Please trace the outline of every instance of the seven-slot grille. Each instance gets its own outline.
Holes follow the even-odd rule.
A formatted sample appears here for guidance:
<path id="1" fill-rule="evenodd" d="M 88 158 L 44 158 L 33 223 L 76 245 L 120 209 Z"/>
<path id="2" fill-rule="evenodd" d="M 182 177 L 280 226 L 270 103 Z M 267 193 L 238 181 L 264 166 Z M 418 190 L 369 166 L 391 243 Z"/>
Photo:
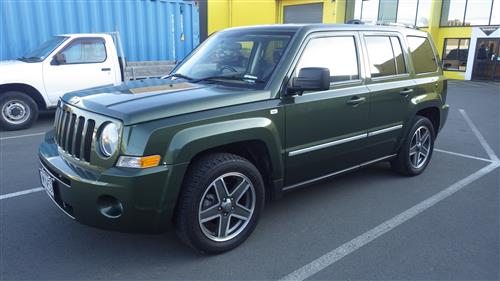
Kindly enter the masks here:
<path id="1" fill-rule="evenodd" d="M 96 123 L 94 119 L 87 119 L 83 116 L 79 116 L 68 110 L 58 107 L 56 112 L 54 128 L 55 128 L 55 141 L 63 151 L 81 160 L 88 162 L 90 162 L 90 155 L 93 136 Z"/>

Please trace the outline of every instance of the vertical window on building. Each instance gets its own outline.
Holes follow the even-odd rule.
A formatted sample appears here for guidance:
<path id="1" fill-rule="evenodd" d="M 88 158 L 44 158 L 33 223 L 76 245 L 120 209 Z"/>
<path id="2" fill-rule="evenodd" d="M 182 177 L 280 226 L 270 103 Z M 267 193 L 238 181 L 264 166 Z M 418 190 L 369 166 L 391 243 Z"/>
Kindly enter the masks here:
<path id="1" fill-rule="evenodd" d="M 392 49 L 392 44 L 389 36 L 366 36 L 365 40 L 367 47 L 370 66 L 371 77 L 380 77 L 393 75 L 397 75 L 395 60 L 394 55 Z"/>
<path id="2" fill-rule="evenodd" d="M 420 27 L 425 27 L 429 26 L 429 18 L 431 13 L 432 5 L 432 1 L 434 0 L 419 0 L 418 3 L 418 8 L 416 25 Z"/>
<path id="3" fill-rule="evenodd" d="M 398 2 L 402 2 L 403 1 L 385 0 L 380 0 L 380 9 L 378 15 L 378 20 L 382 22 L 396 22 L 396 15 L 398 11 Z M 409 1 L 411 0 L 406 0 Z"/>
<path id="4" fill-rule="evenodd" d="M 415 23 L 417 7 L 419 1 L 415 0 L 408 0 L 404 1 L 398 1 L 397 12 L 397 22 L 399 23 L 415 25 Z"/>
<path id="5" fill-rule="evenodd" d="M 441 19 L 441 26 L 459 26 L 463 25 L 463 21 L 465 12 L 466 4 L 467 0 L 443 0 Z M 475 2 L 474 0 L 470 2 Z"/>
<path id="6" fill-rule="evenodd" d="M 467 3 L 464 25 L 488 25 L 489 23 L 490 14 L 492 2 L 492 0 L 476 0 L 472 1 L 468 0 Z"/>
<path id="7" fill-rule="evenodd" d="M 467 60 L 469 47 L 469 39 L 445 39 L 444 43 L 443 58 L 443 70 L 460 71 L 465 71 L 466 69 Z"/>
<path id="8" fill-rule="evenodd" d="M 431 45 L 428 39 L 424 37 L 408 36 L 407 39 L 410 49 L 413 64 L 416 74 L 433 72 L 437 71 L 437 60 Z"/>
<path id="9" fill-rule="evenodd" d="M 295 75 L 296 77 L 301 69 L 307 67 L 322 67 L 330 69 L 330 82 L 339 82 L 359 79 L 358 61 L 354 37 L 350 36 L 338 36 L 340 37 L 319 38 L 311 40 L 306 47 L 300 59 L 296 69 Z"/>
<path id="10" fill-rule="evenodd" d="M 363 0 L 365 1 L 360 1 L 362 2 L 361 13 L 361 20 L 365 22 L 377 21 L 378 17 L 379 5 L 379 0 Z"/>
<path id="11" fill-rule="evenodd" d="M 500 25 L 500 0 L 497 0 L 493 2 L 493 8 L 492 6 L 491 16 L 490 25 Z"/>
<path id="12" fill-rule="evenodd" d="M 398 37 L 390 37 L 395 58 L 397 74 L 402 74 L 407 73 L 406 68 L 406 66 L 402 49 L 400 41 Z"/>

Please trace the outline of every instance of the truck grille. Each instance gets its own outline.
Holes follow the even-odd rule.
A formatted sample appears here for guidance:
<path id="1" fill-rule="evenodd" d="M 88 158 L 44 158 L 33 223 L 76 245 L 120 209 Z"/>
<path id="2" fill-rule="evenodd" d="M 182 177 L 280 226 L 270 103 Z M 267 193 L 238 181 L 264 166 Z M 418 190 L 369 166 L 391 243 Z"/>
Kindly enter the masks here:
<path id="1" fill-rule="evenodd" d="M 55 132 L 55 140 L 58 145 L 63 151 L 76 158 L 88 162 L 90 162 L 91 147 L 96 123 L 94 119 L 87 119 L 84 117 L 71 112 L 68 108 L 64 108 L 58 107 L 56 113 L 54 126 Z"/>

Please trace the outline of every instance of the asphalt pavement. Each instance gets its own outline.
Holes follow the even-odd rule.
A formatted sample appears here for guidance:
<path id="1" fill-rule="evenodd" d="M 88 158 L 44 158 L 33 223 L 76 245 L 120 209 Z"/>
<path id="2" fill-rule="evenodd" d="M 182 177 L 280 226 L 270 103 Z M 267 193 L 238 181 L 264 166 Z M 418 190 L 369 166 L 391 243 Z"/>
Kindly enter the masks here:
<path id="1" fill-rule="evenodd" d="M 42 133 L 52 126 L 53 113 L 43 114 L 35 126 L 27 130 L 12 132 L 0 132 L 0 280 L 133 280 L 137 279 L 214 280 L 272 280 L 276 279 L 317 280 L 375 279 L 388 280 L 499 280 L 500 256 L 499 162 L 494 158 L 500 155 L 500 83 L 451 81 L 449 85 L 448 102 L 451 106 L 449 118 L 435 145 L 436 149 L 428 169 L 418 177 L 406 178 L 393 173 L 387 163 L 382 163 L 306 188 L 287 193 L 282 200 L 268 204 L 255 231 L 245 243 L 233 251 L 217 256 L 202 256 L 182 244 L 172 231 L 158 235 L 130 234 L 106 231 L 82 225 L 66 217 L 39 188 L 37 147 L 43 137 Z"/>

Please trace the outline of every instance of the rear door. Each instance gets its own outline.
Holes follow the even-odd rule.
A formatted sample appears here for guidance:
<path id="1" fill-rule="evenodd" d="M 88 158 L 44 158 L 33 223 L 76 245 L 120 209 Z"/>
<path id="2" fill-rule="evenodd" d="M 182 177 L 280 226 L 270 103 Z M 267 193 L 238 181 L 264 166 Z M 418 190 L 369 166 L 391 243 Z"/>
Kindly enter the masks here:
<path id="1" fill-rule="evenodd" d="M 397 33 L 375 32 L 363 32 L 363 40 L 366 52 L 367 86 L 370 91 L 370 100 L 371 108 L 370 112 L 368 137 L 371 148 L 368 153 L 372 159 L 383 157 L 394 154 L 397 142 L 402 133 L 402 129 L 408 115 L 410 107 L 410 101 L 415 91 L 415 83 L 411 78 L 408 70 L 407 57 L 404 51 L 404 41 L 402 36 Z"/>
<path id="2" fill-rule="evenodd" d="M 46 92 L 52 103 L 56 103 L 59 96 L 71 91 L 112 84 L 115 82 L 115 72 L 113 72 L 113 63 L 112 56 L 107 55 L 115 50 L 108 50 L 104 38 L 98 37 L 90 37 L 86 38 L 75 38 L 55 54 L 64 59 L 64 63 L 56 64 L 53 59 L 56 55 L 51 59 L 45 60 L 43 68 L 43 75 Z"/>
<path id="3" fill-rule="evenodd" d="M 355 32 L 318 33 L 308 40 L 297 62 L 292 75 L 296 76 L 302 67 L 324 67 L 330 69 L 330 90 L 305 92 L 301 95 L 290 97 L 283 97 L 286 120 L 286 129 L 285 138 L 287 155 L 286 160 L 286 186 L 290 188 L 298 184 L 323 177 L 365 161 L 366 134 L 368 129 L 369 97 L 362 73 L 362 57 L 359 51 L 359 35 Z"/>

